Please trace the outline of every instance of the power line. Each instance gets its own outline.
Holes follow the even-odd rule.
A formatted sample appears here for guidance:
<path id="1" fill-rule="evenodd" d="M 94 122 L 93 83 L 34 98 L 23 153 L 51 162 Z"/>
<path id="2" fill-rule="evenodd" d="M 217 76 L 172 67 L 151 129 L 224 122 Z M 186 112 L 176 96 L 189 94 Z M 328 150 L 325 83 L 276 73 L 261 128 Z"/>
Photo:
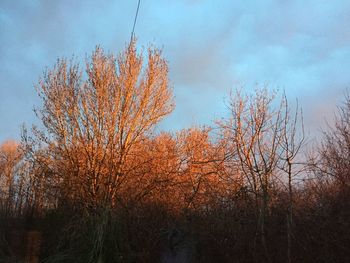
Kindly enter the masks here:
<path id="1" fill-rule="evenodd" d="M 139 10 L 140 2 L 140 0 L 138 0 L 138 3 L 136 12 L 134 21 L 132 30 L 130 42 L 131 42 L 134 36 L 134 32 L 137 19 Z"/>

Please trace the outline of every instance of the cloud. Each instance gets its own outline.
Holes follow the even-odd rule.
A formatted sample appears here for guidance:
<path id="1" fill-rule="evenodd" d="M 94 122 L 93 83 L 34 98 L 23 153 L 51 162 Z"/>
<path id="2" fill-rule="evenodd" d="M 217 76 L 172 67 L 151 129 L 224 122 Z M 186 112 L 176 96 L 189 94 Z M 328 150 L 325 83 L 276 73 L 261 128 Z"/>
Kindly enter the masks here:
<path id="1" fill-rule="evenodd" d="M 350 1 L 300 0 L 233 1 L 227 0 L 219 1 L 199 0 L 159 1 L 142 1 L 136 27 L 139 47 L 146 46 L 150 43 L 163 48 L 164 54 L 169 61 L 171 82 L 174 87 L 177 107 L 174 113 L 162 124 L 163 128 L 170 129 L 186 127 L 194 123 L 210 124 L 214 118 L 224 114 L 223 98 L 228 95 L 229 90 L 237 85 L 245 85 L 247 89 L 254 87 L 256 83 L 268 84 L 273 88 L 284 88 L 291 97 L 299 97 L 305 104 L 313 127 L 317 125 L 326 113 L 331 111 L 342 97 L 342 91 L 350 84 L 350 32 L 348 28 L 350 13 Z M 137 4 L 137 1 L 81 1 L 46 1 L 42 0 L 30 1 L 21 0 L 13 1 L 5 0 L 0 3 L 0 57 L 2 64 L 0 69 L 1 87 L 0 121 L 7 124 L 0 127 L 0 141 L 9 137 L 18 138 L 18 126 L 24 121 L 29 124 L 36 121 L 31 106 L 38 103 L 33 86 L 46 66 L 52 66 L 57 58 L 63 56 L 69 57 L 73 54 L 82 59 L 91 52 L 96 44 L 100 44 L 108 50 L 121 51 L 129 39 Z"/>

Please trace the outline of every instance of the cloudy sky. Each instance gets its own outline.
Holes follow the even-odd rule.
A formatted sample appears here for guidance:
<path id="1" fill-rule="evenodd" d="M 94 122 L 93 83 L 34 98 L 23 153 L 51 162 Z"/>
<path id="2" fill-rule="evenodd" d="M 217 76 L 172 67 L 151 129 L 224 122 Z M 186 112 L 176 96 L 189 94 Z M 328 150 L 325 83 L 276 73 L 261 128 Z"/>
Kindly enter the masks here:
<path id="1" fill-rule="evenodd" d="M 314 127 L 321 125 L 325 118 L 331 117 L 336 105 L 342 98 L 345 91 L 350 85 L 350 0 L 247 0 L 243 1 L 227 0 L 142 0 L 135 32 L 140 47 L 153 44 L 164 49 L 164 55 L 169 62 L 171 83 L 174 89 L 177 107 L 173 114 L 160 124 L 162 129 L 171 130 L 188 127 L 192 125 L 211 124 L 213 120 L 224 115 L 226 109 L 224 101 L 232 88 L 243 87 L 248 90 L 257 85 L 268 85 L 272 88 L 285 89 L 290 99 L 298 97 L 303 107 L 307 126 Z M 34 87 L 46 67 L 51 67 L 60 56 L 70 57 L 74 55 L 82 60 L 99 44 L 108 51 L 120 52 L 129 40 L 137 4 L 137 0 L 120 1 L 116 0 L 64 0 L 60 1 L 48 0 L 0 0 L 0 99 L 0 142 L 8 138 L 19 138 L 21 124 L 25 122 L 29 126 L 34 123 L 38 123 L 32 110 L 39 102 Z"/>

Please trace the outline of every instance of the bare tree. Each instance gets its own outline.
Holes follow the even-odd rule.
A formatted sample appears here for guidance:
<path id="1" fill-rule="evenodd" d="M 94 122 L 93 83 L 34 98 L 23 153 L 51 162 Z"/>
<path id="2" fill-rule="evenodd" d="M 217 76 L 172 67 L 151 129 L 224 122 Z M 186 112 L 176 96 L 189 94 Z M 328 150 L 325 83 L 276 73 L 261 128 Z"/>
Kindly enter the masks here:
<path id="1" fill-rule="evenodd" d="M 328 178 L 331 182 L 335 182 L 337 186 L 346 191 L 350 188 L 350 175 L 349 171 L 350 163 L 350 98 L 348 93 L 342 105 L 338 107 L 338 110 L 335 116 L 333 125 L 323 132 L 323 139 L 318 150 L 319 155 L 315 162 L 312 164 L 316 171 L 318 171 L 323 175 L 324 179 Z"/>
<path id="2" fill-rule="evenodd" d="M 292 242 L 293 212 L 293 181 L 294 177 L 301 173 L 301 172 L 305 170 L 304 164 L 297 159 L 300 152 L 305 143 L 305 138 L 302 111 L 299 107 L 298 100 L 296 104 L 296 108 L 293 115 L 290 109 L 286 95 L 284 93 L 283 102 L 284 106 L 283 107 L 284 114 L 283 118 L 282 133 L 282 139 L 281 143 L 282 153 L 280 157 L 281 161 L 279 165 L 281 170 L 286 173 L 287 177 L 288 199 L 287 229 L 287 258 L 288 262 L 292 262 L 292 257 L 291 253 L 292 249 Z"/>
<path id="3" fill-rule="evenodd" d="M 38 94 L 42 101 L 42 107 L 35 110 L 45 129 L 34 128 L 30 137 L 24 133 L 23 139 L 27 157 L 33 164 L 40 187 L 46 185 L 48 191 L 47 195 L 54 193 L 58 199 L 59 205 L 65 204 L 77 206 L 91 213 L 93 222 L 98 222 L 93 229 L 94 243 L 91 253 L 91 260 L 100 259 L 109 220 L 110 208 L 114 207 L 121 202 L 118 191 L 129 176 L 133 175 L 131 165 L 139 165 L 132 162 L 132 155 L 152 131 L 156 124 L 173 110 L 174 106 L 172 92 L 168 80 L 168 68 L 166 60 L 162 56 L 161 51 L 153 47 L 149 48 L 145 63 L 143 55 L 137 53 L 135 39 L 132 40 L 126 49 L 116 57 L 111 54 L 106 54 L 99 46 L 87 60 L 85 72 L 81 71 L 77 63 L 63 59 L 59 59 L 53 69 L 47 71 L 37 85 Z"/>
<path id="4" fill-rule="evenodd" d="M 177 140 L 180 145 L 180 152 L 181 160 L 183 160 L 183 164 L 179 173 L 182 178 L 182 190 L 186 208 L 201 209 L 209 205 L 210 194 L 212 195 L 218 183 L 217 176 L 218 172 L 215 166 L 215 162 L 218 158 L 216 149 L 210 138 L 210 128 L 192 128 L 187 130 L 182 130 L 179 134 L 178 132 Z"/>
<path id="5" fill-rule="evenodd" d="M 159 49 L 149 48 L 146 65 L 143 61 L 143 56 L 137 53 L 135 40 L 116 58 L 112 55 L 107 55 L 98 46 L 86 63 L 86 74 L 80 71 L 78 64 L 60 58 L 52 70 L 48 70 L 40 81 L 37 87 L 38 93 L 42 101 L 42 108 L 36 110 L 37 115 L 41 120 L 45 130 L 34 129 L 35 140 L 27 144 L 29 152 L 33 152 L 35 144 L 41 143 L 40 149 L 44 154 L 30 155 L 46 167 L 47 174 L 55 178 L 49 180 L 59 182 L 60 188 L 66 199 L 84 200 L 87 205 L 94 206 L 98 203 L 108 203 L 113 205 L 117 198 L 117 189 L 127 175 L 124 165 L 127 161 L 129 154 L 143 139 L 161 119 L 173 110 L 172 92 L 168 83 L 168 67 Z"/>
<path id="6" fill-rule="evenodd" d="M 276 102 L 276 97 L 275 93 L 270 93 L 265 89 L 258 89 L 253 96 L 245 96 L 238 90 L 231 98 L 229 108 L 231 112 L 231 117 L 220 124 L 227 142 L 230 148 L 231 154 L 228 154 L 232 161 L 238 164 L 248 186 L 249 192 L 253 195 L 255 202 L 258 229 L 256 237 L 260 234 L 261 242 L 265 255 L 267 261 L 271 262 L 266 239 L 266 221 L 269 215 L 270 205 L 273 198 L 273 190 L 277 182 L 283 181 L 280 173 L 281 167 L 287 172 L 290 197 L 292 200 L 292 179 L 293 173 L 292 168 L 293 162 L 301 147 L 303 140 L 297 141 L 297 124 L 299 116 L 297 112 L 292 120 L 286 98 Z"/>
<path id="7" fill-rule="evenodd" d="M 23 197 L 21 196 L 22 185 L 22 179 L 20 175 L 21 169 L 21 162 L 23 154 L 17 142 L 13 141 L 7 141 L 0 145 L 0 204 L 5 216 L 8 215 L 13 215 L 18 205 L 19 199 Z"/>

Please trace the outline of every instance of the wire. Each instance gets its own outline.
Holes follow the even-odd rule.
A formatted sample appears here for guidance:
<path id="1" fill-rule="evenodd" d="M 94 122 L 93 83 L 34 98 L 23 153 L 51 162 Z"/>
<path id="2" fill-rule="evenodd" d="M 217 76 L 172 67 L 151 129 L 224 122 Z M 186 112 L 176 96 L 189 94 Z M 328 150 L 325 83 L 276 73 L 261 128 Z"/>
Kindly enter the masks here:
<path id="1" fill-rule="evenodd" d="M 130 44 L 132 41 L 134 36 L 134 32 L 137 19 L 139 10 L 140 2 L 140 0 L 138 0 L 138 3 L 136 12 L 134 21 L 131 35 Z"/>

